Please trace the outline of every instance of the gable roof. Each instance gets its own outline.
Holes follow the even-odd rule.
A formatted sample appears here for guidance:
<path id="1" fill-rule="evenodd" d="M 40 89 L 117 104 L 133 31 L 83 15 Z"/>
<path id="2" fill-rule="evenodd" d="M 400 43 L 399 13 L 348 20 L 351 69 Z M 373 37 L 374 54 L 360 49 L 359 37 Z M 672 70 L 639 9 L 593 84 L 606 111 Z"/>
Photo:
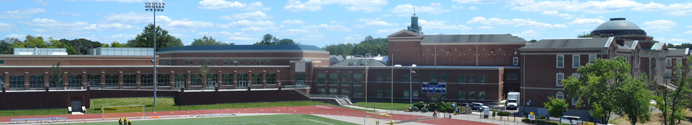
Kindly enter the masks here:
<path id="1" fill-rule="evenodd" d="M 396 32 L 387 36 L 388 37 L 422 37 L 422 35 L 408 30 L 402 30 L 397 32 Z"/>
<path id="2" fill-rule="evenodd" d="M 508 34 L 459 34 L 457 35 L 425 35 L 422 40 L 421 43 L 470 43 L 474 44 L 483 43 L 506 43 L 525 44 L 528 42 L 522 38 Z"/>
<path id="3" fill-rule="evenodd" d="M 572 49 L 576 50 L 583 49 L 595 49 L 608 48 L 612 43 L 613 45 L 613 37 L 608 37 L 610 38 L 585 38 L 563 39 L 543 39 L 532 44 L 520 48 L 520 50 L 565 50 Z"/>
<path id="4" fill-rule="evenodd" d="M 243 52 L 260 51 L 264 52 L 269 51 L 307 51 L 328 52 L 318 47 L 313 45 L 195 45 L 193 46 L 188 46 L 170 47 L 161 49 L 156 53 L 175 52 L 220 52 L 218 51 L 227 52 Z"/>

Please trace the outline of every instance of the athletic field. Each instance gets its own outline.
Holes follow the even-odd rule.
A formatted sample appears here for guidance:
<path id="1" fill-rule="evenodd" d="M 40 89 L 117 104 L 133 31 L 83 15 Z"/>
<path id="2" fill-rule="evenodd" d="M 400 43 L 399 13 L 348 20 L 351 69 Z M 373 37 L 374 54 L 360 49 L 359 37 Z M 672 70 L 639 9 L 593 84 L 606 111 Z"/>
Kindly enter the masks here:
<path id="1" fill-rule="evenodd" d="M 139 120 L 131 122 L 134 125 L 275 125 L 341 125 L 355 125 L 355 124 L 346 122 L 312 115 L 302 114 L 286 114 L 284 115 L 272 115 L 250 116 L 221 117 L 205 118 L 170 119 L 152 120 Z M 73 124 L 76 125 L 117 125 L 117 122 L 105 122 L 85 123 Z"/>

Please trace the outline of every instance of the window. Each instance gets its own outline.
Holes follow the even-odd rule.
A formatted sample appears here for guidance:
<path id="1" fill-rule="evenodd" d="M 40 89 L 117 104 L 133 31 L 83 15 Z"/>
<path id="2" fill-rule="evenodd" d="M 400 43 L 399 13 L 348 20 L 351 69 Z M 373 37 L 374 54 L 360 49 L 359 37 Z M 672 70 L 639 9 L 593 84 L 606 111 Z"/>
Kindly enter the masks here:
<path id="1" fill-rule="evenodd" d="M 386 81 L 384 82 L 391 82 L 392 78 L 391 74 L 387 74 L 385 75 L 385 79 Z"/>
<path id="2" fill-rule="evenodd" d="M 317 84 L 320 85 L 324 85 L 326 81 L 326 74 L 324 73 L 317 73 Z"/>
<path id="3" fill-rule="evenodd" d="M 329 94 L 332 95 L 336 95 L 337 93 L 337 89 L 333 88 L 330 88 L 329 90 Z"/>
<path id="4" fill-rule="evenodd" d="M 208 88 L 209 88 L 213 89 L 217 84 L 218 75 L 216 74 L 207 74 L 207 80 L 206 78 L 207 82 L 206 83 Z"/>
<path id="5" fill-rule="evenodd" d="M 305 73 L 296 73 L 294 77 L 295 77 L 295 85 L 301 85 L 299 86 L 305 85 L 305 80 L 306 76 Z"/>
<path id="6" fill-rule="evenodd" d="M 193 63 L 191 59 L 186 59 L 185 61 L 185 65 L 192 65 Z"/>
<path id="7" fill-rule="evenodd" d="M 485 95 L 485 91 L 480 91 L 478 94 L 480 100 L 485 100 L 486 99 Z"/>
<path id="8" fill-rule="evenodd" d="M 405 98 L 409 98 L 410 96 L 409 90 L 404 90 L 403 93 L 403 97 Z"/>
<path id="9" fill-rule="evenodd" d="M 419 94 L 420 91 L 415 89 L 412 91 L 412 94 L 413 98 L 418 98 Z"/>
<path id="10" fill-rule="evenodd" d="M 595 59 L 598 57 L 594 54 L 589 54 L 589 58 L 588 59 L 589 63 L 595 63 Z"/>
<path id="11" fill-rule="evenodd" d="M 410 80 L 410 79 L 409 75 L 403 75 L 402 79 L 403 77 L 403 82 L 404 82 L 408 83 Z"/>
<path id="12" fill-rule="evenodd" d="M 341 95 L 345 95 L 350 96 L 350 90 L 348 89 L 342 88 L 341 91 Z"/>
<path id="13" fill-rule="evenodd" d="M 665 77 L 672 77 L 672 70 L 670 69 L 665 69 Z"/>
<path id="14" fill-rule="evenodd" d="M 10 79 L 9 83 L 10 81 L 9 87 L 12 89 L 23 89 L 24 87 L 24 75 L 12 75 L 11 74 Z"/>
<path id="15" fill-rule="evenodd" d="M 392 97 L 392 93 L 391 89 L 386 89 L 385 92 L 385 97 Z"/>
<path id="16" fill-rule="evenodd" d="M 350 78 L 351 78 L 349 73 L 342 73 L 341 76 L 341 86 L 349 86 L 351 83 Z"/>
<path id="17" fill-rule="evenodd" d="M 581 75 L 578 73 L 573 73 L 572 76 L 573 77 L 577 79 L 579 79 Z"/>
<path id="18" fill-rule="evenodd" d="M 564 101 L 564 96 L 563 92 L 557 92 L 556 94 L 556 98 L 559 99 L 563 99 Z"/>
<path id="19" fill-rule="evenodd" d="M 445 74 L 441 75 L 440 76 L 440 81 L 443 82 L 447 82 L 447 75 L 443 75 Z"/>
<path id="20" fill-rule="evenodd" d="M 233 85 L 233 74 L 222 74 L 222 85 Z"/>
<path id="21" fill-rule="evenodd" d="M 171 59 L 171 65 L 177 65 L 177 59 Z"/>
<path id="22" fill-rule="evenodd" d="M 105 86 L 106 87 L 118 87 L 119 85 L 118 86 L 119 82 L 119 75 L 106 75 Z"/>
<path id="23" fill-rule="evenodd" d="M 202 77 L 203 78 L 201 74 L 191 74 L 192 80 L 191 78 L 191 83 L 189 84 L 194 85 L 196 85 L 201 86 L 203 82 L 203 81 Z"/>
<path id="24" fill-rule="evenodd" d="M 682 62 L 682 58 L 677 58 L 676 61 L 676 63 L 681 64 Z"/>
<path id="25" fill-rule="evenodd" d="M 88 75 L 87 78 L 87 84 L 91 86 L 92 87 L 99 87 L 100 89 L 101 85 L 101 79 L 100 75 Z"/>
<path id="26" fill-rule="evenodd" d="M 557 55 L 556 58 L 556 67 L 559 68 L 563 68 L 564 66 L 564 55 Z"/>
<path id="27" fill-rule="evenodd" d="M 430 80 L 432 82 L 436 82 L 437 81 L 437 77 L 436 74 L 432 74 Z"/>
<path id="28" fill-rule="evenodd" d="M 363 94 L 361 89 L 354 89 L 353 92 L 353 96 L 356 97 L 363 97 Z"/>
<path id="29" fill-rule="evenodd" d="M 254 73 L 256 74 L 252 74 L 252 84 L 255 85 L 261 85 L 262 83 L 262 74 L 260 73 Z"/>
<path id="30" fill-rule="evenodd" d="M 0 64 L 5 64 L 5 60 L 0 60 Z"/>
<path id="31" fill-rule="evenodd" d="M 515 66 L 518 66 L 519 62 L 519 58 L 517 57 L 513 57 L 512 60 L 513 60 L 512 64 Z"/>
<path id="32" fill-rule="evenodd" d="M 80 75 L 69 75 L 68 84 L 69 87 L 82 87 L 82 76 Z"/>
<path id="33" fill-rule="evenodd" d="M 412 74 L 412 81 L 415 82 L 419 82 L 419 79 L 418 74 Z"/>
<path id="34" fill-rule="evenodd" d="M 276 73 L 269 73 L 271 74 L 267 74 L 266 78 L 266 82 L 268 82 L 265 84 L 277 84 L 276 75 Z"/>
<path id="35" fill-rule="evenodd" d="M 485 77 L 486 79 L 485 75 L 479 75 L 479 82 L 481 83 L 485 83 Z"/>
<path id="36" fill-rule="evenodd" d="M 462 83 L 466 83 L 466 80 L 465 75 L 459 75 L 459 83 L 464 84 Z"/>
<path id="37" fill-rule="evenodd" d="M 672 59 L 670 58 L 666 58 L 665 62 L 666 64 L 666 66 L 672 66 Z"/>
<path id="38" fill-rule="evenodd" d="M 239 64 L 238 60 L 236 60 L 234 59 L 232 63 L 232 65 L 239 65 Z"/>
<path id="39" fill-rule="evenodd" d="M 358 73 L 354 73 L 356 74 L 353 74 L 353 84 L 356 86 L 361 86 L 363 83 L 362 74 Z"/>
<path id="40" fill-rule="evenodd" d="M 141 86 L 153 86 L 153 74 L 142 74 L 140 77 Z"/>
<path id="41" fill-rule="evenodd" d="M 378 82 L 382 82 L 383 80 L 383 75 L 381 74 L 377 74 L 376 77 L 376 81 Z"/>
<path id="42" fill-rule="evenodd" d="M 507 74 L 507 80 L 518 80 L 518 74 Z"/>
<path id="43" fill-rule="evenodd" d="M 325 94 L 326 93 L 326 89 L 324 88 L 319 88 L 317 90 L 319 95 L 320 94 Z"/>
<path id="44" fill-rule="evenodd" d="M 473 75 L 469 75 L 469 79 L 468 82 L 472 84 L 475 83 L 476 83 L 475 78 L 475 76 Z"/>
<path id="45" fill-rule="evenodd" d="M 336 73 L 329 73 L 328 84 L 331 85 L 337 85 L 338 78 L 338 74 Z"/>
<path id="46" fill-rule="evenodd" d="M 175 85 L 178 89 L 180 88 L 184 88 L 186 85 L 187 75 L 185 74 L 176 74 L 174 80 L 175 78 Z"/>
<path id="47" fill-rule="evenodd" d="M 62 88 L 64 86 L 63 83 L 64 82 L 62 78 L 64 76 L 62 75 L 57 75 L 57 78 L 56 75 L 50 75 L 49 80 L 50 80 L 49 87 L 60 87 Z M 116 86 L 117 84 L 117 78 L 116 80 Z M 58 80 L 57 82 L 56 84 L 56 80 Z M 60 78 L 59 80 L 57 79 Z"/>
<path id="48" fill-rule="evenodd" d="M 236 88 L 243 88 L 247 87 L 247 85 L 248 75 L 246 74 L 237 74 L 236 80 L 238 87 Z"/>
<path id="49" fill-rule="evenodd" d="M 572 98 L 572 103 L 571 101 L 572 105 L 572 106 L 576 106 L 578 102 L 580 99 L 578 98 Z"/>
<path id="50" fill-rule="evenodd" d="M 476 98 L 475 91 L 470 91 L 469 93 L 469 97 L 468 98 L 473 100 L 474 99 Z"/>
<path id="51" fill-rule="evenodd" d="M 465 95 L 466 96 L 465 94 L 467 94 L 463 91 L 459 91 L 458 95 L 459 93 L 459 99 L 461 100 L 465 100 L 466 99 Z"/>
<path id="52" fill-rule="evenodd" d="M 157 83 L 158 85 L 156 86 L 170 86 L 170 74 L 157 74 Z"/>
<path id="53" fill-rule="evenodd" d="M 377 97 L 383 97 L 383 90 L 381 89 L 377 89 Z"/>
<path id="54" fill-rule="evenodd" d="M 43 88 L 44 86 L 44 76 L 42 75 L 31 75 L 30 78 L 30 88 Z"/>
<path id="55" fill-rule="evenodd" d="M 572 60 L 573 65 L 572 68 L 579 68 L 580 64 L 580 55 L 575 55 L 577 54 L 573 55 L 572 56 L 573 59 Z"/>
<path id="56" fill-rule="evenodd" d="M 556 73 L 556 86 L 563 86 L 562 80 L 563 82 L 564 79 L 564 73 Z"/>

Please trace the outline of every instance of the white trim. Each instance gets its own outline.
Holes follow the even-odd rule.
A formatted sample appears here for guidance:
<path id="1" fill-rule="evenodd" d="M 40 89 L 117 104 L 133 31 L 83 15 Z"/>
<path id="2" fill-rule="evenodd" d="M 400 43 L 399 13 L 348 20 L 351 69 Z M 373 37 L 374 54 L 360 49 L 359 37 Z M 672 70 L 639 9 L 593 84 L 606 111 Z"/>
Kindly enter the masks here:
<path id="1" fill-rule="evenodd" d="M 595 60 L 598 58 L 596 54 L 591 54 L 587 55 L 589 56 L 588 62 L 589 61 L 588 63 L 595 63 Z M 591 58 L 592 57 L 594 58 Z"/>
<path id="2" fill-rule="evenodd" d="M 572 98 L 571 102 L 572 106 L 576 106 L 576 105 L 579 100 L 579 98 Z M 575 99 L 576 99 L 576 100 L 575 101 Z"/>
<path id="3" fill-rule="evenodd" d="M 573 54 L 572 57 L 572 68 L 579 68 L 581 64 L 580 57 L 580 55 L 578 54 Z M 576 63 L 578 65 L 573 65 Z M 576 60 L 575 58 L 576 56 Z"/>
<path id="4" fill-rule="evenodd" d="M 564 73 L 556 73 L 556 77 L 554 78 L 556 78 L 555 85 L 560 87 L 565 85 L 563 84 L 565 83 L 561 83 L 561 81 L 564 81 Z M 559 77 L 561 74 L 562 76 L 561 78 Z"/>
<path id="5" fill-rule="evenodd" d="M 558 91 L 555 96 L 555 98 L 559 99 L 563 99 L 563 101 L 565 97 L 563 92 L 562 91 Z M 563 98 L 558 98 L 561 97 Z"/>
<path id="6" fill-rule="evenodd" d="M 515 66 L 518 66 L 519 64 L 519 57 L 513 57 L 512 60 L 513 62 L 511 63 Z"/>
<path id="7" fill-rule="evenodd" d="M 564 64 L 565 60 L 564 56 L 565 55 L 560 54 L 556 55 L 556 68 L 564 68 Z M 559 57 L 562 57 L 562 66 L 558 65 L 560 64 Z"/>

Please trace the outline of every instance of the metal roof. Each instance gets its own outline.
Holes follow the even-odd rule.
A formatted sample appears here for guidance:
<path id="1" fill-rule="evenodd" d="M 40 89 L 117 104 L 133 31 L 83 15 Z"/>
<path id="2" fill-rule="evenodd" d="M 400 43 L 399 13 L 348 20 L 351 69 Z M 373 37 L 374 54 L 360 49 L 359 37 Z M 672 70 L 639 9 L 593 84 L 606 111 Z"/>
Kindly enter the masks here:
<path id="1" fill-rule="evenodd" d="M 626 21 L 625 18 L 611 18 L 610 21 L 604 23 L 598 26 L 595 30 L 642 30 L 640 27 L 633 23 L 629 21 Z"/>
<path id="2" fill-rule="evenodd" d="M 573 49 L 586 48 L 604 48 L 608 47 L 608 44 L 612 43 L 613 38 L 611 37 L 609 38 L 585 38 L 563 39 L 545 39 L 538 41 L 535 43 L 523 47 L 520 49 L 540 49 L 538 48 L 547 49 L 565 49 L 569 48 Z"/>
<path id="3" fill-rule="evenodd" d="M 223 51 L 236 52 L 259 51 L 311 51 L 328 52 L 318 47 L 313 45 L 195 45 L 193 46 L 188 46 L 170 47 L 161 49 L 156 53 L 167 52 L 188 52 L 193 51 L 197 52 L 202 51 Z"/>
<path id="4" fill-rule="evenodd" d="M 457 35 L 427 35 L 423 36 L 421 43 L 520 43 L 524 44 L 528 42 L 522 38 L 508 34 L 459 34 Z"/>

